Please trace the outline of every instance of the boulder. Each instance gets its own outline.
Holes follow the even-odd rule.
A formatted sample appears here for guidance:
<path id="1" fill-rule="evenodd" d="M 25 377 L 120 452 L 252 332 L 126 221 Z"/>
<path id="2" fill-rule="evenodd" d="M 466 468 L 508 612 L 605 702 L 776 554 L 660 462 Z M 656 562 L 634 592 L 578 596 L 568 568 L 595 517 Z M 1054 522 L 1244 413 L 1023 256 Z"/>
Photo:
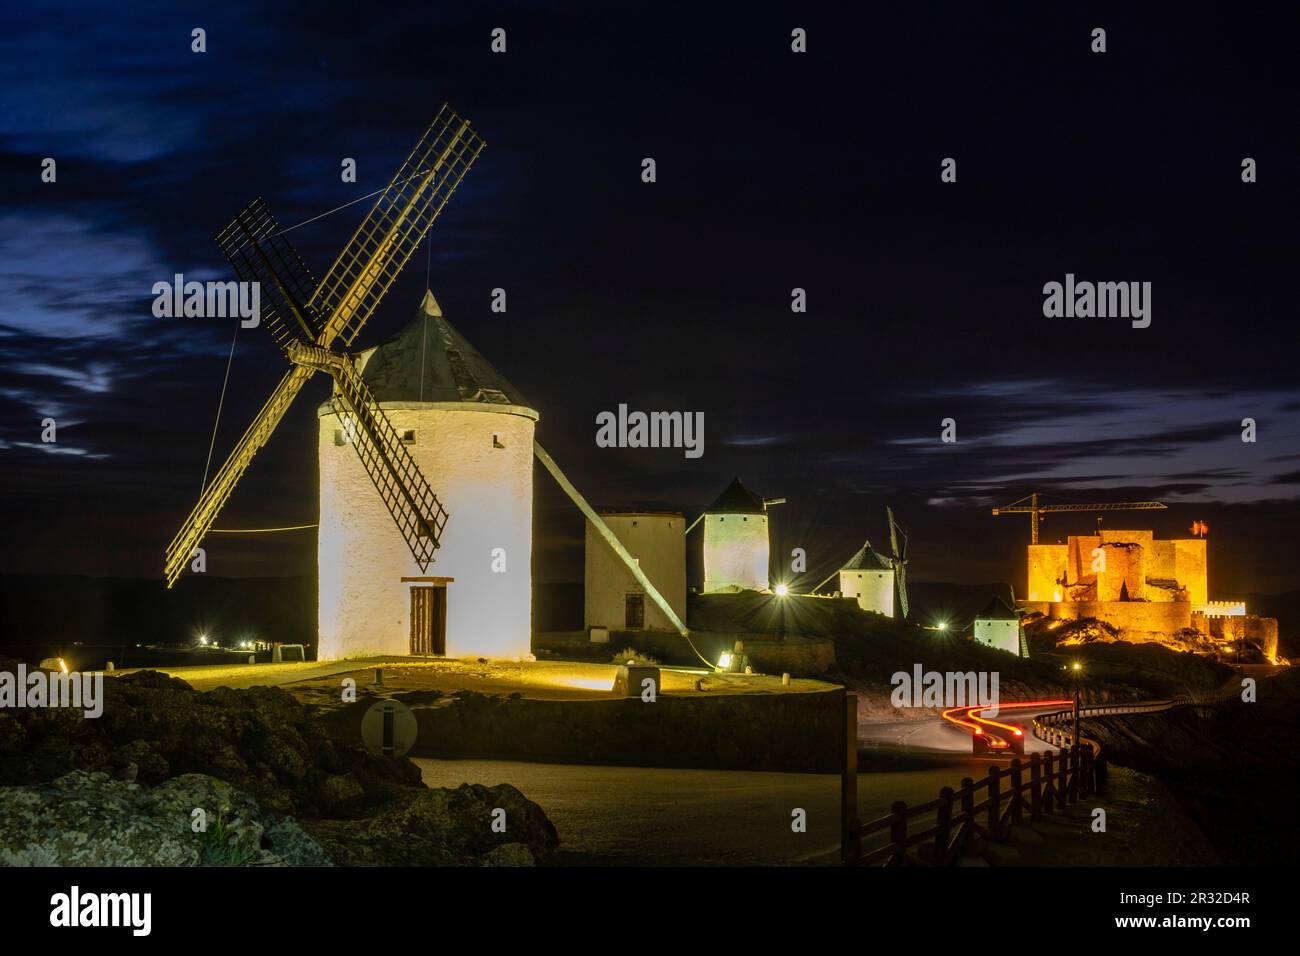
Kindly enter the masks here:
<path id="1" fill-rule="evenodd" d="M 504 784 L 491 787 L 465 784 L 458 788 L 425 790 L 404 805 L 386 807 L 370 819 L 359 821 L 304 821 L 304 827 L 337 864 L 345 865 L 472 866 L 527 866 L 545 862 L 559 842 L 556 830 L 543 811 L 512 786 Z M 492 825 L 500 817 L 493 811 L 504 810 L 504 833 Z"/>
<path id="2" fill-rule="evenodd" d="M 209 865 L 330 865 L 326 853 L 291 820 L 263 815 L 255 799 L 206 774 L 183 774 L 151 788 L 135 782 L 112 779 L 107 773 L 75 771 L 44 785 L 0 788 L 0 866 L 186 866 Z M 195 809 L 205 811 L 206 830 L 194 832 Z"/>

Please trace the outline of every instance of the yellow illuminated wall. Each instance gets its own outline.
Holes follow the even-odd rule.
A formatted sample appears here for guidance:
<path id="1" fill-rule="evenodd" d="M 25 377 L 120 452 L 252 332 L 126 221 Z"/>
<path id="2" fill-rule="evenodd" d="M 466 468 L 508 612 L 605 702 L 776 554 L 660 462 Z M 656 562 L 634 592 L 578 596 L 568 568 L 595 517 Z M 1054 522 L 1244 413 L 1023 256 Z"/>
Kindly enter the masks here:
<path id="1" fill-rule="evenodd" d="M 433 565 L 422 573 L 351 446 L 336 443 L 339 421 L 326 404 L 319 412 L 320 522 L 318 545 L 319 583 L 319 658 L 328 659 L 368 655 L 409 653 L 410 586 L 400 578 L 425 575 L 448 577 L 446 632 L 448 657 L 508 658 L 530 654 L 533 439 L 536 412 L 521 407 L 478 403 L 431 403 L 399 402 L 382 404 L 398 432 L 414 430 L 416 443 L 406 446 L 449 515 Z"/>
<path id="2" fill-rule="evenodd" d="M 890 617 L 894 616 L 894 601 L 895 593 L 893 570 L 840 570 L 839 575 L 841 593 L 846 597 L 855 598 L 862 609 L 882 614 Z"/>
<path id="3" fill-rule="evenodd" d="M 639 563 L 639 567 L 681 619 L 686 620 L 685 521 L 681 514 L 629 513 L 603 513 L 602 518 L 618 540 Z M 626 626 L 626 595 L 644 593 L 627 567 L 588 521 L 586 525 L 585 569 L 585 623 L 587 627 L 600 626 L 622 631 Z M 646 595 L 643 599 L 644 628 L 676 631 L 655 601 Z"/>
<path id="4" fill-rule="evenodd" d="M 764 589 L 769 586 L 769 556 L 768 519 L 766 514 L 707 514 L 704 519 L 703 546 L 704 574 L 704 592 L 711 592 L 731 588 Z"/>

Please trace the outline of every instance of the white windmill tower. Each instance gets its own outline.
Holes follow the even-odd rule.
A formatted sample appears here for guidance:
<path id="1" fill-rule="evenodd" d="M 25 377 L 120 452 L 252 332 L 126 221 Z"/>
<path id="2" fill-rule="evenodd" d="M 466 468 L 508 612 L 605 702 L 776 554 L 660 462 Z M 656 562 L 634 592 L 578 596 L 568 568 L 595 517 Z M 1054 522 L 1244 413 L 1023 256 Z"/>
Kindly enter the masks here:
<path id="1" fill-rule="evenodd" d="M 352 438 L 337 408 L 337 396 L 318 407 L 320 491 L 319 564 L 319 656 L 323 658 L 386 654 L 423 654 L 503 658 L 529 655 L 531 630 L 531 575 L 534 429 L 539 413 L 446 319 L 431 292 L 427 292 L 416 318 L 392 340 L 359 354 L 355 365 L 407 452 L 452 514 L 442 531 L 435 570 L 424 574 L 396 534 L 382 499 L 373 493 L 362 461 L 346 447 Z"/>

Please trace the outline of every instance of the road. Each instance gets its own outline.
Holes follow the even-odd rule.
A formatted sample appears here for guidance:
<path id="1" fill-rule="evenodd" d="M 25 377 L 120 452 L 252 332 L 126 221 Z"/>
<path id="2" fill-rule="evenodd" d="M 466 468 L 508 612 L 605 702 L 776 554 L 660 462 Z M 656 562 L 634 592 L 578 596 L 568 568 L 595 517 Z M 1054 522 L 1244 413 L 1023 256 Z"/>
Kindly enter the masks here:
<path id="1" fill-rule="evenodd" d="M 937 717 L 920 720 L 859 722 L 858 734 L 861 744 L 868 749 L 876 747 L 908 753 L 972 753 L 971 734 Z M 1022 726 L 1025 731 L 1025 753 L 1044 752 L 1055 749 L 1032 735 L 1032 716 L 1060 711 L 1066 705 L 1054 705 L 1022 710 L 1008 710 L 996 719 L 1003 722 Z"/>
<path id="2" fill-rule="evenodd" d="M 466 782 L 485 784 L 510 783 L 543 808 L 556 826 L 562 841 L 559 862 L 643 865 L 833 865 L 839 860 L 839 775 L 569 765 L 489 760 L 441 760 L 416 758 L 427 786 L 454 787 Z M 862 773 L 859 777 L 859 817 L 866 821 L 886 814 L 892 801 L 925 802 L 935 799 L 941 786 L 958 786 L 963 776 L 980 777 L 987 773 L 991 758 L 967 756 L 935 756 L 916 770 Z M 792 810 L 806 810 L 807 832 L 792 832 Z"/>

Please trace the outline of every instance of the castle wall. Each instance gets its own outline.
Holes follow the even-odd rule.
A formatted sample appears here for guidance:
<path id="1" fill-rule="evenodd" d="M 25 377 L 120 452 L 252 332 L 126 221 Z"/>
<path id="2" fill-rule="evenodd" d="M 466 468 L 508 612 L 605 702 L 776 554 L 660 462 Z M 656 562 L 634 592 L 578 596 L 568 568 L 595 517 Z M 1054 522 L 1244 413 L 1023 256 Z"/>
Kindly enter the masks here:
<path id="1" fill-rule="evenodd" d="M 685 520 L 681 515 L 630 513 L 601 515 L 615 536 L 638 562 L 641 569 L 683 622 L 686 616 Z M 627 567 L 588 521 L 586 525 L 585 563 L 585 623 L 587 627 L 600 626 L 621 630 L 626 628 L 626 595 L 644 593 Z M 676 630 L 658 605 L 647 596 L 643 600 L 645 629 Z"/>
<path id="2" fill-rule="evenodd" d="M 320 523 L 318 541 L 319 587 L 319 658 L 325 659 L 410 652 L 410 585 L 401 577 L 438 576 L 454 578 L 447 586 L 446 647 L 448 656 L 506 658 L 530 654 L 534 411 L 513 406 L 402 402 L 381 404 L 397 430 L 415 429 L 415 444 L 406 446 L 449 515 L 433 564 L 422 573 L 352 447 L 335 443 L 340 421 L 326 405 L 319 415 Z M 505 571 L 494 570 L 494 549 L 502 548 Z"/>
<path id="3" fill-rule="evenodd" d="M 1120 601 L 1125 593 L 1130 601 L 1144 598 L 1145 586 L 1145 547 L 1135 542 L 1107 541 L 1103 539 L 1101 550 L 1103 561 L 1097 579 L 1096 600 L 1100 602 Z"/>
<path id="4" fill-rule="evenodd" d="M 769 587 L 769 556 L 768 517 L 764 514 L 707 514 L 704 519 L 703 559 L 704 563 L 704 592 L 724 590 L 731 587 L 761 590 Z"/>
<path id="5" fill-rule="evenodd" d="M 1119 638 L 1128 642 L 1162 641 L 1181 629 L 1190 627 L 1192 619 L 1191 605 L 1186 602 L 1166 602 L 1120 601 L 1104 602 L 1087 601 L 1083 602 L 1026 602 L 1022 605 L 1026 610 L 1039 612 L 1051 618 L 1070 620 L 1092 617 L 1108 623 L 1119 629 Z"/>
<path id="6" fill-rule="evenodd" d="M 1189 601 L 1194 604 L 1202 604 L 1208 602 L 1208 572 L 1206 539 L 1202 538 L 1176 539 L 1172 542 L 1175 549 L 1175 579 L 1186 588 Z"/>
<path id="7" fill-rule="evenodd" d="M 1097 574 L 1093 569 L 1094 558 L 1093 553 L 1102 543 L 1100 537 L 1093 535 L 1067 537 L 1068 556 L 1067 561 L 1068 584 L 1073 585 L 1088 585 L 1096 583 Z"/>
<path id="8" fill-rule="evenodd" d="M 841 570 L 839 574 L 841 594 L 846 597 L 856 598 L 860 608 L 885 615 L 890 617 L 894 616 L 894 601 L 895 597 L 894 574 L 892 570 L 871 571 L 867 570 Z"/>
<path id="9" fill-rule="evenodd" d="M 1233 642 L 1241 640 L 1254 642 L 1260 646 L 1265 656 L 1270 660 L 1276 660 L 1278 644 L 1278 623 L 1276 619 L 1250 615 L 1211 617 L 1199 612 L 1193 614 L 1193 623 L 1197 630 L 1218 640 Z"/>
<path id="10" fill-rule="evenodd" d="M 1148 579 L 1159 580 L 1178 580 L 1175 558 L 1175 543 L 1171 540 L 1158 540 L 1151 542 L 1148 548 L 1146 574 Z"/>
<path id="11" fill-rule="evenodd" d="M 1063 595 L 1056 593 L 1061 589 L 1057 583 L 1065 575 L 1068 557 L 1068 544 L 1031 544 L 1028 548 L 1028 583 L 1027 598 L 1033 601 L 1050 601 L 1060 599 Z"/>

